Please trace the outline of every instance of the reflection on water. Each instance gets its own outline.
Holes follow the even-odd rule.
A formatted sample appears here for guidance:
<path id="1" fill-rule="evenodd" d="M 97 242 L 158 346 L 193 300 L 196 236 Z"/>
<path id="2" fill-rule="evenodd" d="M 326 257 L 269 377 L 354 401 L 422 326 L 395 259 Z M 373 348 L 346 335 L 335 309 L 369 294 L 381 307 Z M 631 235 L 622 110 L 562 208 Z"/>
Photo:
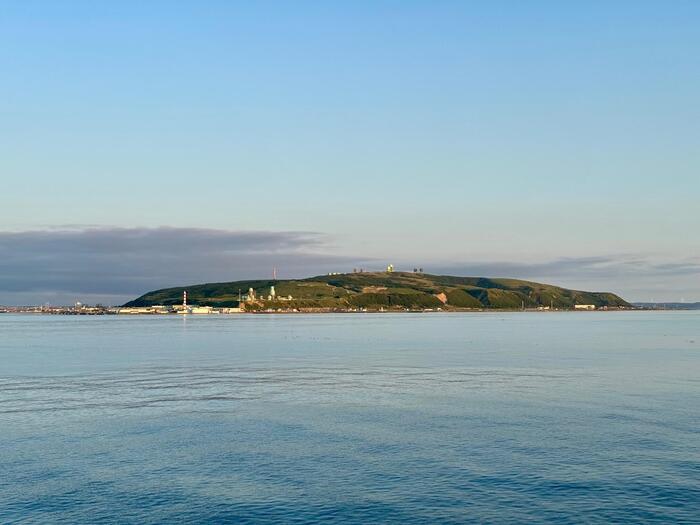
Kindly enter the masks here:
<path id="1" fill-rule="evenodd" d="M 700 314 L 631 313 L 563 315 L 498 314 L 494 315 L 243 316 L 213 319 L 90 319 L 7 316 L 0 319 L 0 435 L 0 522 L 21 523 L 306 523 L 330 521 L 339 523 L 592 522 L 697 522 L 700 490 L 700 348 Z"/>

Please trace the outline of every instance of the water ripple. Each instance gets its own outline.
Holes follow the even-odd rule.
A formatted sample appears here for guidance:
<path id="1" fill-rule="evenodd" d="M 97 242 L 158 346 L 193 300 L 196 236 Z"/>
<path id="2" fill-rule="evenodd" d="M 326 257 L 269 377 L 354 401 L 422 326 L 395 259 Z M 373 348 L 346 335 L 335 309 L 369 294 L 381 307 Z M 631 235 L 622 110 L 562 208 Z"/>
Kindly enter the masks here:
<path id="1" fill-rule="evenodd" d="M 161 405 L 183 406 L 214 401 L 240 403 L 252 400 L 276 400 L 291 402 L 312 397 L 321 401 L 325 398 L 341 399 L 350 393 L 357 402 L 359 396 L 388 396 L 406 394 L 416 395 L 429 393 L 444 394 L 449 392 L 473 390 L 502 390 L 523 392 L 528 389 L 540 389 L 551 383 L 561 383 L 572 379 L 571 372 L 521 370 L 433 368 L 429 369 L 403 368 L 369 368 L 361 369 L 310 367 L 288 368 L 207 367 L 189 368 L 147 368 L 89 375 L 18 378 L 0 378 L 0 415 L 23 413 L 108 409 L 125 410 Z"/>

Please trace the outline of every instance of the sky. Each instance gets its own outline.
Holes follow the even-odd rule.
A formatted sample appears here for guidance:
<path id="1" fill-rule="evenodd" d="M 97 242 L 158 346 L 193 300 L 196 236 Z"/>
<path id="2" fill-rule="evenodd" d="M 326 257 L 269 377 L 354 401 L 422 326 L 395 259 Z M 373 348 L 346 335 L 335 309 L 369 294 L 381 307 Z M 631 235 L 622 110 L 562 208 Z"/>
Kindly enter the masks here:
<path id="1" fill-rule="evenodd" d="M 99 302 L 115 305 L 158 287 L 268 276 L 275 266 L 281 278 L 395 265 L 399 270 L 422 266 L 428 272 L 527 278 L 579 289 L 613 291 L 632 301 L 700 301 L 700 31 L 700 3 L 693 1 L 482 1 L 264 2 L 202 1 L 101 2 L 5 0 L 0 7 L 0 304 Z"/>

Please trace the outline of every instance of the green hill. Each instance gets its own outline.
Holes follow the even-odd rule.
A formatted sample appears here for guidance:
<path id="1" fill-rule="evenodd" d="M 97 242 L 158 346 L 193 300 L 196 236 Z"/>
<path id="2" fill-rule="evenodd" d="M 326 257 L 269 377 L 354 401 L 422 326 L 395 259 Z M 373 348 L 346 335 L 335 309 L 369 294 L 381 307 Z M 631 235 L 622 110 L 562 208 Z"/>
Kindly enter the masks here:
<path id="1" fill-rule="evenodd" d="M 313 277 L 297 280 L 258 280 L 203 284 L 150 291 L 124 306 L 181 305 L 183 290 L 188 292 L 188 303 L 218 307 L 239 307 L 239 296 L 245 296 L 251 287 L 255 293 L 256 301 L 243 301 L 247 310 L 282 309 L 421 309 L 432 308 L 455 309 L 514 309 L 552 306 L 561 309 L 572 308 L 576 304 L 591 304 L 597 307 L 630 307 L 626 301 L 613 293 L 577 291 L 545 284 L 514 279 L 444 276 L 404 272 L 363 272 Z M 275 287 L 277 300 L 268 301 L 271 286 Z"/>

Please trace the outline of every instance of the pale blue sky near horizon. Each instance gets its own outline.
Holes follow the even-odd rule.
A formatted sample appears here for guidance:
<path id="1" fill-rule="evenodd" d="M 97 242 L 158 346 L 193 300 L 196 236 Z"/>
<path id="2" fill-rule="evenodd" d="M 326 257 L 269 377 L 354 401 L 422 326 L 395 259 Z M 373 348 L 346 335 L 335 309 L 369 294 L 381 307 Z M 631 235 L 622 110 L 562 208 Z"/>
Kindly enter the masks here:
<path id="1" fill-rule="evenodd" d="M 311 254 L 340 256 L 348 260 L 409 261 L 457 271 L 487 262 L 525 265 L 512 277 L 532 278 L 532 263 L 602 260 L 617 270 L 554 274 L 559 284 L 616 291 L 633 300 L 700 300 L 700 147 L 700 3 L 688 1 L 474 2 L 60 2 L 4 1 L 0 6 L 0 232 L 49 232 L 59 228 L 160 228 L 277 232 L 318 232 L 326 240 L 307 247 Z M 0 283 L 14 302 L 43 292 Z M 54 283 L 47 293 L 77 295 L 84 292 Z M 0 281 L 15 282 L 9 266 Z M 314 267 L 323 270 L 328 259 L 319 258 Z"/>

